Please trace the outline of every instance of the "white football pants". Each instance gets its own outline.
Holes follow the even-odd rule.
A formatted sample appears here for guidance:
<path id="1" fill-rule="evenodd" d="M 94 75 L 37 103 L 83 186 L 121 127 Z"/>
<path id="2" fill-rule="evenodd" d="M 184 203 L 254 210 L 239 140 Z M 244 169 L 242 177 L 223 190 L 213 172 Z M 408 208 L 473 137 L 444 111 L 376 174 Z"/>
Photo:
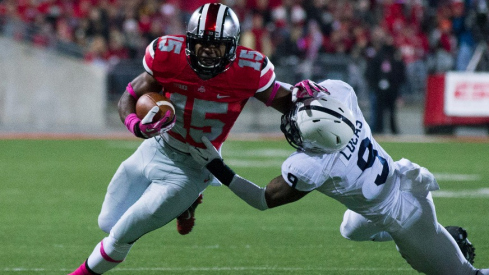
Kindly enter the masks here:
<path id="1" fill-rule="evenodd" d="M 191 206 L 212 180 L 210 172 L 195 162 L 189 154 L 182 153 L 174 149 L 162 141 L 161 137 L 156 137 L 144 141 L 134 153 L 119 166 L 109 185 L 98 220 L 100 228 L 120 243 L 132 243 L 145 234 L 161 227 L 173 220 Z"/>
<path id="2" fill-rule="evenodd" d="M 399 252 L 405 260 L 417 271 L 427 274 L 434 274 L 445 275 L 449 274 L 458 275 L 469 275 L 476 274 L 476 269 L 465 259 L 458 246 L 451 236 L 442 225 L 437 222 L 434 204 L 430 193 L 424 195 L 403 191 L 400 195 L 395 207 L 402 208 L 405 213 L 411 213 L 410 217 L 406 217 L 406 222 L 400 221 L 393 227 L 388 224 L 376 224 L 356 212 L 349 210 L 345 212 L 343 221 L 340 229 L 342 236 L 348 239 L 358 241 L 386 241 L 393 238 Z M 402 227 L 397 227 L 400 223 Z"/>

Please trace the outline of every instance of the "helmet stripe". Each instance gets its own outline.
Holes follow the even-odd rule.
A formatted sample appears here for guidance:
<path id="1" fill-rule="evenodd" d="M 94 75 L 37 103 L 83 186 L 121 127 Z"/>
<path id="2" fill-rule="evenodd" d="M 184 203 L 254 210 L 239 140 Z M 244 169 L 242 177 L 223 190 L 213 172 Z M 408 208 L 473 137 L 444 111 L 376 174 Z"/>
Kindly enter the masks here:
<path id="1" fill-rule="evenodd" d="M 198 10 L 199 15 L 198 19 L 196 23 L 197 23 L 195 34 L 198 35 L 199 35 L 202 24 L 202 18 L 203 10 L 205 7 L 205 5 L 204 5 L 200 7 L 199 12 Z M 189 29 L 188 31 L 190 31 Z"/>
<path id="2" fill-rule="evenodd" d="M 333 110 L 319 106 L 313 105 L 307 105 L 300 108 L 299 108 L 298 112 L 305 110 L 315 110 L 324 112 L 329 114 L 341 120 L 347 124 L 352 130 L 354 133 L 355 131 L 355 127 L 353 123 L 347 118 L 341 114 Z"/>
<path id="3" fill-rule="evenodd" d="M 223 9 L 222 5 L 216 4 L 206 4 L 203 11 L 201 20 L 205 20 L 203 25 L 204 29 L 204 31 L 219 31 L 219 33 L 221 29 L 221 25 L 217 23 L 219 22 L 217 21 L 222 21 L 222 17 L 221 20 L 219 16 L 220 14 L 220 10 Z"/>
<path id="4" fill-rule="evenodd" d="M 227 11 L 228 7 L 227 7 L 223 5 L 219 5 L 220 9 L 219 7 L 217 18 L 216 27 L 216 34 L 219 34 L 219 37 L 222 38 L 223 36 L 223 32 L 224 18 Z"/>
<path id="5" fill-rule="evenodd" d="M 205 4 L 202 8 L 201 15 L 200 19 L 199 24 L 197 35 L 204 35 L 204 31 L 206 28 L 206 21 L 207 15 L 209 8 L 210 4 Z"/>

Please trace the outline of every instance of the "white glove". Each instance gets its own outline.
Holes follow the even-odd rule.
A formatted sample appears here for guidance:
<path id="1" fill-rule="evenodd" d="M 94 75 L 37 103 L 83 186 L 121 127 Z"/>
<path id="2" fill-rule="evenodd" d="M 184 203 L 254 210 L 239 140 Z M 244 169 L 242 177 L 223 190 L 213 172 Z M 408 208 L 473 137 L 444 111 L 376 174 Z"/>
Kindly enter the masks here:
<path id="1" fill-rule="evenodd" d="M 200 148 L 192 146 L 189 146 L 189 152 L 196 162 L 202 165 L 203 166 L 205 166 L 215 159 L 222 159 L 219 153 L 209 140 L 207 137 L 203 136 L 201 139 L 204 144 L 205 148 Z"/>
<path id="2" fill-rule="evenodd" d="M 150 138 L 164 133 L 170 130 L 175 124 L 176 116 L 173 116 L 173 120 L 169 120 L 171 115 L 169 111 L 159 120 L 155 122 L 152 122 L 154 117 L 160 110 L 158 106 L 154 106 L 146 115 L 141 121 L 139 125 L 140 131 L 144 138 Z"/>

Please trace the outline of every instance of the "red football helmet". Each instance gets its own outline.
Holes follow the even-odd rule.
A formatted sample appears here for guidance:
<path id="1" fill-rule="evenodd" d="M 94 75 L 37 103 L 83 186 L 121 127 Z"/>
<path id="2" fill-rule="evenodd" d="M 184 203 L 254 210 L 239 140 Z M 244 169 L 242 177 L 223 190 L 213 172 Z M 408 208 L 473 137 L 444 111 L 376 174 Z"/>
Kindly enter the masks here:
<path id="1" fill-rule="evenodd" d="M 217 3 L 206 4 L 198 8 L 192 15 L 188 23 L 187 28 L 186 53 L 188 62 L 194 71 L 202 77 L 207 78 L 213 77 L 227 70 L 236 57 L 236 51 L 240 34 L 240 26 L 239 21 L 235 13 L 230 8 L 225 5 Z M 209 47 L 213 46 L 217 48 L 225 46 L 224 54 L 216 57 L 202 57 L 200 51 L 196 51 L 197 43 L 204 47 Z"/>

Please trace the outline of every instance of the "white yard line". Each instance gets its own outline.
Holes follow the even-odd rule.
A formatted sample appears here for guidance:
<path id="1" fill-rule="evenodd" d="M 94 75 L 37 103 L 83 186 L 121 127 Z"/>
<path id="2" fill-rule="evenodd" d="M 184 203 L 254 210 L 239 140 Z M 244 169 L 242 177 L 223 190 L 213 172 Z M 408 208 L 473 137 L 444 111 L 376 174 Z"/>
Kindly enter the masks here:
<path id="1" fill-rule="evenodd" d="M 481 175 L 477 174 L 460 174 L 442 173 L 433 173 L 433 174 L 438 181 L 477 181 L 482 179 Z"/>
<path id="2" fill-rule="evenodd" d="M 465 190 L 451 191 L 439 190 L 432 192 L 433 197 L 454 198 L 485 198 L 489 197 L 489 188 L 483 188 L 479 189 Z"/>
<path id="3" fill-rule="evenodd" d="M 190 272 L 207 272 L 210 274 L 217 271 L 234 271 L 238 272 L 243 271 L 295 271 L 303 271 L 305 272 L 310 271 L 321 271 L 325 272 L 340 271 L 355 271 L 360 272 L 365 271 L 382 272 L 380 273 L 402 271 L 413 271 L 409 268 L 375 268 L 353 267 L 347 268 L 341 267 L 308 268 L 296 267 L 275 267 L 277 266 L 263 267 L 258 266 L 256 267 L 173 267 L 165 267 L 143 268 L 145 267 L 137 268 L 116 268 L 110 271 L 113 272 L 139 272 L 150 271 L 183 272 L 181 271 Z M 1 272 L 9 272 L 13 273 L 22 272 L 38 272 L 42 275 L 42 272 L 71 272 L 71 269 L 57 269 L 35 268 L 22 268 L 8 268 L 0 269 Z"/>
<path id="4" fill-rule="evenodd" d="M 275 168 L 280 169 L 281 166 L 283 162 L 283 160 L 260 160 L 262 161 L 254 160 L 255 161 L 249 160 L 230 159 L 226 159 L 225 161 L 230 167 L 251 168 Z"/>

